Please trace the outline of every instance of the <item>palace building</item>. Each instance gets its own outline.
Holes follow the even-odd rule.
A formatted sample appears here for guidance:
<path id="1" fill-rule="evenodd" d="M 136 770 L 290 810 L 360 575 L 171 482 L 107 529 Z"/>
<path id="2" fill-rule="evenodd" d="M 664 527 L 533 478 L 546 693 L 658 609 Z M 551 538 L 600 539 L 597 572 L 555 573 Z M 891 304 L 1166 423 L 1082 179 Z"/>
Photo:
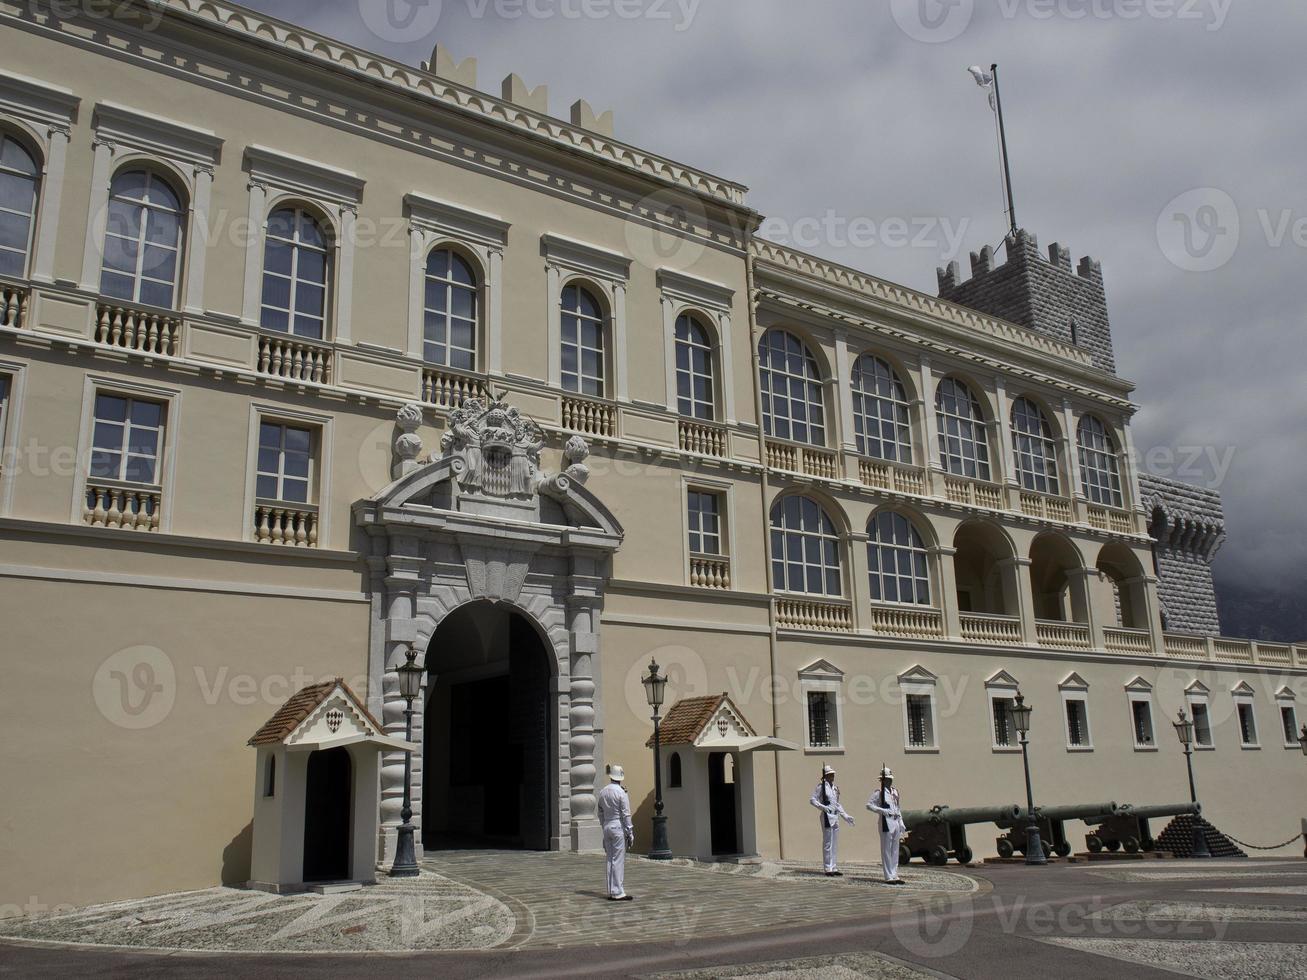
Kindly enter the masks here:
<path id="1" fill-rule="evenodd" d="M 421 68 L 394 62 L 219 0 L 127 0 L 110 10 L 0 1 L 0 607 L 5 627 L 0 904 L 77 904 L 253 880 L 252 861 L 288 862 L 255 813 L 315 849 L 315 867 L 388 865 L 403 797 L 405 717 L 398 670 L 412 652 L 425 673 L 413 716 L 412 790 L 419 850 L 466 844 L 585 851 L 601 846 L 594 799 L 609 763 L 625 765 L 642 850 L 654 811 L 651 713 L 641 681 L 652 659 L 670 674 L 661 756 L 673 851 L 690 857 L 817 859 L 821 840 L 809 798 L 823 764 L 835 765 L 850 812 L 860 812 L 883 761 L 895 770 L 906 808 L 1025 803 L 1021 753 L 1007 710 L 1019 688 L 1034 709 L 1029 754 L 1037 802 L 1187 802 L 1186 764 L 1171 724 L 1181 707 L 1199 718 L 1195 773 L 1206 817 L 1240 839 L 1271 844 L 1296 832 L 1307 798 L 1297 702 L 1307 696 L 1307 648 L 1220 637 L 1209 566 L 1225 535 L 1218 495 L 1139 474 L 1132 449 L 1133 385 L 1117 373 L 1101 267 L 1024 232 L 972 257 L 971 277 L 944 268 L 933 296 L 763 240 L 743 186 L 618 141 L 610 117 L 581 102 L 562 120 L 516 75 L 494 97 L 441 49 Z M 870 819 L 843 835 L 846 860 L 875 860 L 878 839 Z"/>

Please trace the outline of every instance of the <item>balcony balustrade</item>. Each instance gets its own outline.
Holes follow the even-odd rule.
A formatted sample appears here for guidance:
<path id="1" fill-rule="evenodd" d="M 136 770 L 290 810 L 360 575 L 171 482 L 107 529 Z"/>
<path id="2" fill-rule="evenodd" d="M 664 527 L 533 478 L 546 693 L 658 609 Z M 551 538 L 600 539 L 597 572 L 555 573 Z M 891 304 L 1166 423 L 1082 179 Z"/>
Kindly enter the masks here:
<path id="1" fill-rule="evenodd" d="M 256 369 L 260 374 L 289 381 L 332 384 L 332 351 L 329 347 L 289 336 L 278 336 L 263 334 L 259 338 L 259 349 Z"/>
<path id="2" fill-rule="evenodd" d="M 690 584 L 698 588 L 727 590 L 731 588 L 731 569 L 729 559 L 721 556 L 690 555 Z"/>
<path id="3" fill-rule="evenodd" d="M 1040 621 L 1035 624 L 1038 645 L 1054 649 L 1089 650 L 1091 646 L 1091 632 L 1089 626 L 1084 624 L 1048 621 Z"/>
<path id="4" fill-rule="evenodd" d="M 1020 644 L 1022 640 L 1020 619 L 1013 616 L 964 612 L 960 614 L 962 638 L 967 641 L 986 644 L 1007 645 Z"/>
<path id="5" fill-rule="evenodd" d="M 874 604 L 871 609 L 871 631 L 879 635 L 916 639 L 940 639 L 944 634 L 942 613 L 937 609 L 920 609 L 889 605 Z"/>
<path id="6" fill-rule="evenodd" d="M 83 506 L 83 520 L 87 525 L 152 532 L 159 530 L 161 516 L 162 490 L 159 486 L 145 486 L 98 479 L 88 479 Z"/>
<path id="7" fill-rule="evenodd" d="M 316 548 L 319 542 L 319 510 L 313 505 L 272 501 L 257 501 L 253 517 L 255 540 L 260 543 L 295 547 Z"/>
<path id="8" fill-rule="evenodd" d="M 95 339 L 100 344 L 143 354 L 176 357 L 181 353 L 182 321 L 180 317 L 164 312 L 147 310 L 103 302 L 96 306 Z"/>
<path id="9" fill-rule="evenodd" d="M 724 427 L 682 418 L 678 423 L 678 444 L 682 451 L 718 458 L 727 457 L 728 433 Z"/>
<path id="10" fill-rule="evenodd" d="M 23 287 L 10 283 L 0 283 L 0 327 L 20 329 L 26 325 L 27 313 L 30 300 L 30 291 Z"/>
<path id="11" fill-rule="evenodd" d="M 615 405 L 571 396 L 563 396 L 561 408 L 562 428 L 586 435 L 608 438 L 615 438 L 617 431 L 616 421 L 617 415 Z"/>
<path id="12" fill-rule="evenodd" d="M 853 633 L 852 611 L 849 602 L 816 600 L 790 597 L 781 597 L 776 599 L 777 623 L 783 628 L 835 633 Z"/>

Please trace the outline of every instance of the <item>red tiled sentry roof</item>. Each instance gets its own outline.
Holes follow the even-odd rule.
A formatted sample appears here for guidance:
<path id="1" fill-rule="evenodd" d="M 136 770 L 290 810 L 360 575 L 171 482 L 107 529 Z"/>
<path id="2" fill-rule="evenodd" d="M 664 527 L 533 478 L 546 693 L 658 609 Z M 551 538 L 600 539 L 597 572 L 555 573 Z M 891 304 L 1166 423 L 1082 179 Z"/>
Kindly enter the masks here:
<path id="1" fill-rule="evenodd" d="M 674 704 L 660 723 L 660 745 L 681 744 L 693 744 L 704 728 L 727 697 L 726 693 L 684 699 Z M 652 747 L 654 740 L 652 735 L 647 739 L 646 747 Z"/>
<path id="2" fill-rule="evenodd" d="M 251 746 L 278 744 L 283 742 L 339 687 L 369 723 L 379 731 L 385 731 L 341 677 L 337 679 L 306 687 L 291 697 L 251 738 L 247 744 Z"/>

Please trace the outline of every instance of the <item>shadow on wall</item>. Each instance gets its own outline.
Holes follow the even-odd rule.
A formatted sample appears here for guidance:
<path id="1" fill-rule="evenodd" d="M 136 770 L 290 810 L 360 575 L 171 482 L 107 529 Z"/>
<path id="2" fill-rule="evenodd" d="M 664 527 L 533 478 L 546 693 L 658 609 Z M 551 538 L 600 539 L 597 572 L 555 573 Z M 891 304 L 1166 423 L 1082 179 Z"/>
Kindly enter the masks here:
<path id="1" fill-rule="evenodd" d="M 251 820 L 224 848 L 221 875 L 221 884 L 230 887 L 244 886 L 250 879 L 251 875 L 252 836 L 253 824 Z"/>

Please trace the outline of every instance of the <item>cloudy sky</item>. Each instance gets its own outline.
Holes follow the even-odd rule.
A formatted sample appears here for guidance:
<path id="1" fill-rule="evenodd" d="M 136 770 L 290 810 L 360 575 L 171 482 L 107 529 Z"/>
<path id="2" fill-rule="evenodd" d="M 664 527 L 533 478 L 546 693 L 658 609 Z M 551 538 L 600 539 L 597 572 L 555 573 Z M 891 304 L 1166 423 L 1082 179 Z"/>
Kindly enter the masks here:
<path id="1" fill-rule="evenodd" d="M 750 204 L 769 217 L 767 235 L 886 278 L 934 292 L 936 265 L 1002 239 L 1005 228 L 992 117 L 965 67 L 999 62 L 1021 225 L 1103 263 L 1120 371 L 1139 385 L 1135 442 L 1149 469 L 1223 490 L 1231 537 L 1218 563 L 1221 576 L 1277 589 L 1307 584 L 1307 523 L 1301 515 L 1307 478 L 1303 279 L 1307 269 L 1307 130 L 1303 116 L 1307 5 L 1286 0 L 616 0 L 347 0 L 246 0 L 258 9 L 415 65 L 440 41 L 458 57 L 478 57 L 481 88 L 495 93 L 509 71 L 550 88 L 551 112 L 562 117 L 578 97 L 615 111 L 619 138 L 751 186 Z M 914 229 L 903 242 L 894 218 Z"/>

